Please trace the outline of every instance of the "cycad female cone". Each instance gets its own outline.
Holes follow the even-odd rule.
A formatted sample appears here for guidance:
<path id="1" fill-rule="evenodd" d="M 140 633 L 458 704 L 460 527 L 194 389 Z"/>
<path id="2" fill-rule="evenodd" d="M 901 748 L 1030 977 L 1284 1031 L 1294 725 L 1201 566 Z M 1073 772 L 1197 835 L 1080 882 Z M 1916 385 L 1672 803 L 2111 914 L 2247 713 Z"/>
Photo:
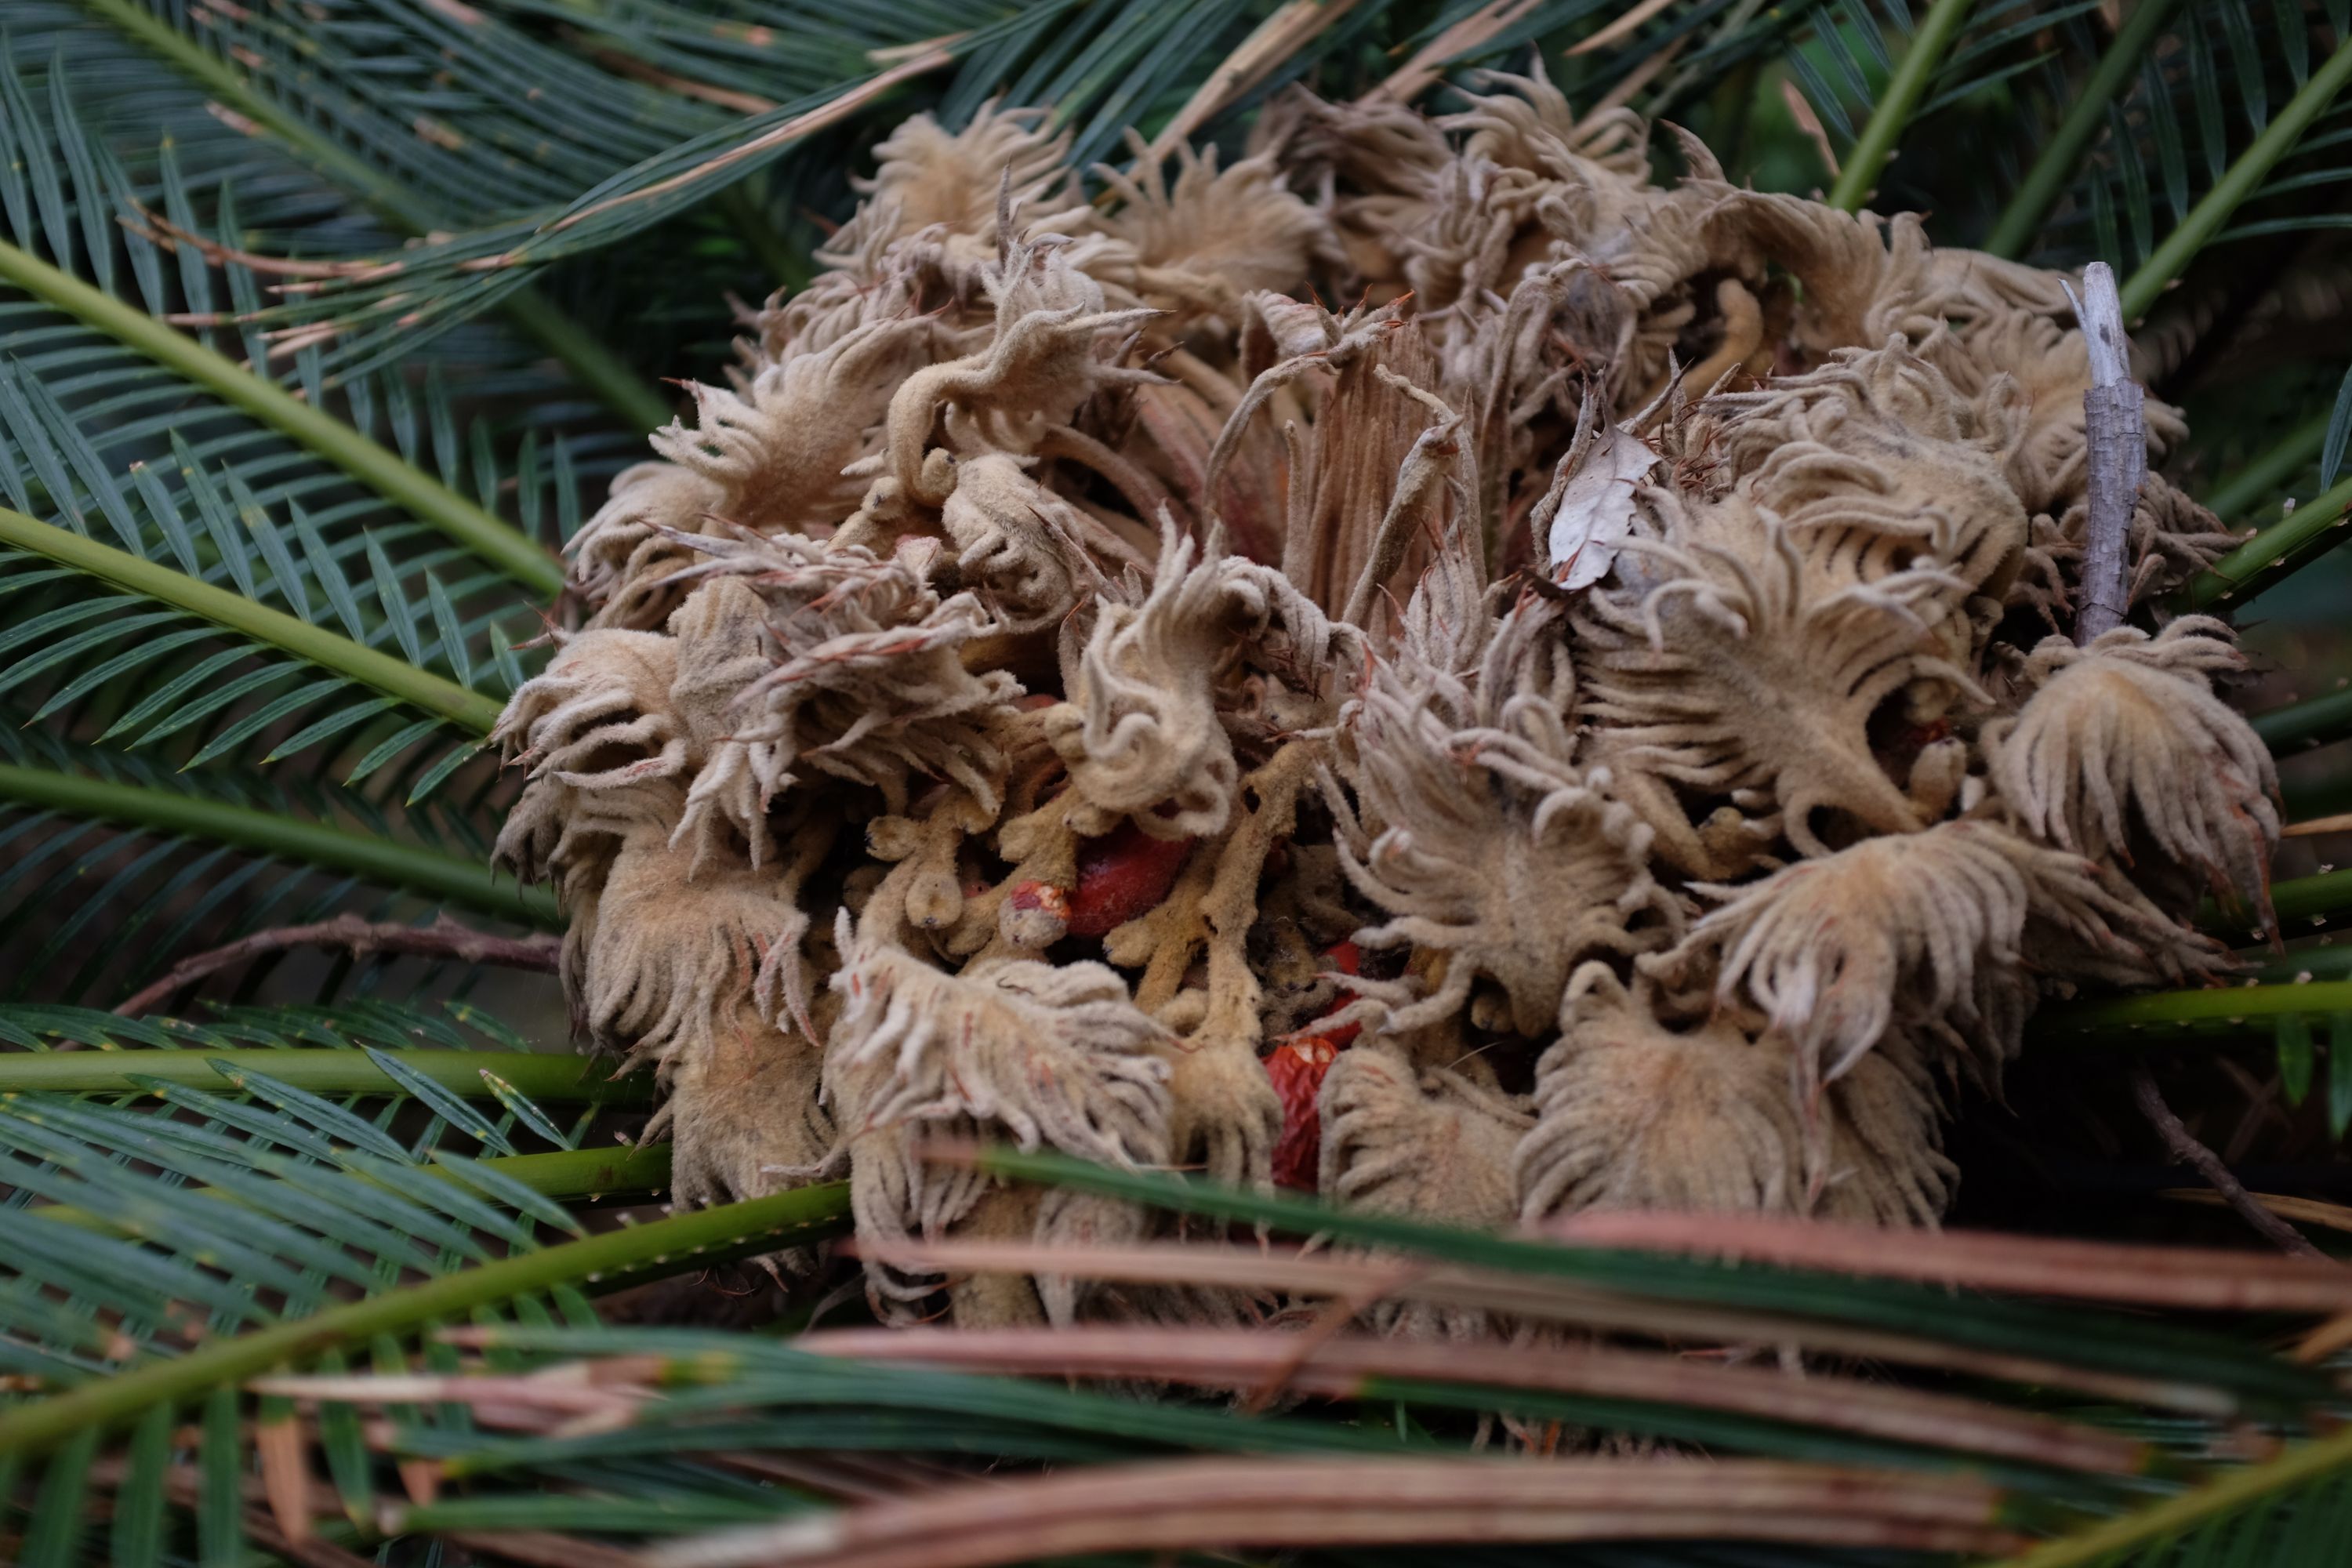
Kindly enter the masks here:
<path id="1" fill-rule="evenodd" d="M 1591 1205 L 1761 1208 L 1931 1225 L 1955 1186 L 1937 1121 L 1946 1085 L 1997 1077 L 2039 1000 L 2084 981 L 2192 983 L 2223 963 L 2179 917 L 2216 886 L 2259 903 L 2277 825 L 2266 753 L 2210 685 L 2238 660 L 2212 621 L 2067 643 L 2084 520 L 2083 349 L 2057 276 L 1927 244 L 1921 226 L 1736 189 L 1687 138 L 1680 184 L 1649 182 L 1645 126 L 1621 110 L 1580 121 L 1543 81 L 1518 81 L 1453 119 L 1291 99 L 1265 114 L 1247 160 L 1098 172 L 1109 201 L 1092 205 L 1033 116 L 991 109 L 952 135 L 924 117 L 899 128 L 816 283 L 763 311 L 730 388 L 705 388 L 577 539 L 573 580 L 593 614 L 510 705 L 499 735 L 530 778 L 499 851 L 567 900 L 566 981 L 591 1040 L 657 1064 L 684 1200 L 760 1193 L 846 1169 L 864 1234 L 1121 1238 L 1147 1221 L 1115 1203 L 1012 1190 L 922 1154 L 929 1138 L 972 1136 L 1264 1184 L 1276 1173 L 1381 1210 L 1490 1226 Z M 872 1259 L 877 1309 L 1000 1321 L 1097 1310 L 1069 1280 L 944 1282 Z M 2152 477 L 2136 516 L 2137 599 L 2162 595 L 2227 544 L 2207 512 Z M 2183 433 L 2174 411 L 2150 405 L 2151 464 Z M 1129 1290 L 1118 1310 L 1202 1310 Z"/>

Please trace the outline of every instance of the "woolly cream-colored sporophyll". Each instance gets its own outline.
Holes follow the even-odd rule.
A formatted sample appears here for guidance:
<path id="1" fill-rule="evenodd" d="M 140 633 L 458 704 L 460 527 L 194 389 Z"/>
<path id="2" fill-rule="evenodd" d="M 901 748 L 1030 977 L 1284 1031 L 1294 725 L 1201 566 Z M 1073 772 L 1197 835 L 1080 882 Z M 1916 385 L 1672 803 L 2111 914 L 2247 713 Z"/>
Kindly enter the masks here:
<path id="1" fill-rule="evenodd" d="M 497 731 L 528 784 L 499 843 L 506 864 L 559 885 L 572 921 L 563 975 L 590 1041 L 656 1065 L 681 1203 L 714 1202 L 846 1171 L 877 1308 L 974 1322 L 1256 1310 L 1208 1291 L 1086 1293 L 1067 1278 L 935 1278 L 892 1246 L 922 1236 L 1132 1239 L 1148 1218 L 1118 1203 L 1004 1187 L 932 1150 L 975 1138 L 1263 1184 L 1277 1178 L 1386 1212 L 1493 1226 L 1599 1205 L 1811 1212 L 1892 1226 L 1934 1224 L 1958 1176 L 1938 1149 L 1942 1115 L 2000 1075 L 2041 998 L 2092 984 L 2196 983 L 2223 960 L 2182 918 L 2208 890 L 2260 900 L 2277 823 L 2268 757 L 2213 684 L 2237 667 L 2225 627 L 2204 620 L 2066 642 L 2082 552 L 2084 353 L 2055 275 L 1928 245 L 1925 227 L 1739 190 L 1685 137 L 1681 184 L 1653 184 L 1646 127 L 1622 110 L 1581 118 L 1544 81 L 1507 79 L 1456 117 L 1281 98 L 1223 165 L 1207 151 L 1080 175 L 1038 115 L 990 106 L 960 128 L 919 116 L 880 145 L 866 204 L 823 255 L 829 271 L 757 317 L 730 385 L 701 388 L 574 542 L 574 588 L 588 612 Z M 2227 542 L 2195 503 L 2152 474 L 2132 526 L 2140 618 Z M 1388 1328 L 1475 1332 L 1481 1321 L 1390 1312 Z M 2151 462 L 2180 439 L 2178 414 L 2149 405 Z"/>
<path id="2" fill-rule="evenodd" d="M 2237 714 L 2213 694 L 2207 678 L 2244 666 L 2220 623 L 2202 616 L 2174 622 L 2153 638 L 2134 627 L 2116 628 L 2081 648 L 2054 637 L 2037 646 L 2025 663 L 2036 689 L 2017 716 L 1987 728 L 1991 776 L 2029 831 L 2095 858 L 2129 858 L 2136 833 L 2145 835 L 2165 860 L 2202 874 L 2217 891 L 2236 893 L 2262 908 L 2267 901 L 2269 859 L 2279 835 L 2275 771 L 2270 753 Z"/>

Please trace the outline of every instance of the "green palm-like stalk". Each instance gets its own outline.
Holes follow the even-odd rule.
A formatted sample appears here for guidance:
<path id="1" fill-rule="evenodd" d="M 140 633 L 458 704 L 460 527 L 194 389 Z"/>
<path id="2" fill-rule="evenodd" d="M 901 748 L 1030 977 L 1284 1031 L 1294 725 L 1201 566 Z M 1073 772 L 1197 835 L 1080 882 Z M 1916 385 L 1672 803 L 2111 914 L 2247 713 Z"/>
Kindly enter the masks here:
<path id="1" fill-rule="evenodd" d="M 498 720 L 501 705 L 496 700 L 333 632 L 167 567 L 0 507 L 0 542 L 26 550 L 128 591 L 204 619 L 229 632 L 277 648 L 332 673 L 344 676 L 478 735 L 487 735 Z"/>
<path id="2" fill-rule="evenodd" d="M 2105 120 L 2110 104 L 2125 88 L 2175 8 L 2177 0 L 2147 0 L 2135 7 L 2075 93 L 2072 105 L 1999 217 L 1983 247 L 1995 255 L 2011 258 L 2021 254 L 2042 222 L 2076 173 L 2086 148 Z"/>
<path id="3" fill-rule="evenodd" d="M 0 242 L 0 279 L 80 320 L 282 433 L 475 552 L 541 596 L 551 596 L 562 588 L 562 567 L 523 534 L 335 418 L 132 306 L 5 242 Z"/>
<path id="4" fill-rule="evenodd" d="M 89 1426 L 106 1430 L 215 1387 L 383 1335 L 398 1335 L 538 1291 L 590 1283 L 610 1286 L 656 1274 L 695 1270 L 750 1253 L 809 1244 L 841 1233 L 849 1216 L 846 1184 L 834 1184 L 681 1215 L 510 1257 L 211 1344 L 175 1359 L 150 1363 L 0 1414 L 0 1456 L 39 1451 Z"/>
<path id="5" fill-rule="evenodd" d="M 657 1193 L 667 1185 L 670 1172 L 670 1148 L 665 1143 L 501 1156 L 478 1162 L 478 1169 L 545 1198 L 571 1201 L 596 1201 L 619 1196 L 636 1196 Z M 46 1221 L 119 1233 L 119 1229 L 100 1215 L 68 1205 L 51 1204 L 36 1211 Z M 416 1171 L 413 1179 L 461 1185 L 446 1170 L 426 1166 Z M 218 1188 L 196 1187 L 189 1190 L 194 1195 L 233 1204 L 242 1200 Z"/>
<path id="6" fill-rule="evenodd" d="M 78 0 L 84 9 L 163 58 L 215 98 L 289 147 L 299 158 L 409 232 L 421 234 L 443 226 L 406 188 L 259 92 L 231 64 L 205 51 L 131 0 Z M 508 296 L 503 308 L 518 327 L 555 353 L 576 376 L 629 426 L 642 429 L 661 426 L 671 416 L 669 405 L 604 344 L 534 290 L 523 288 Z M 556 591 L 534 582 L 544 593 Z"/>
<path id="7" fill-rule="evenodd" d="M 2352 78 L 2352 38 L 2346 38 L 2314 73 L 2214 187 L 2120 288 L 2122 305 L 2127 321 L 2145 315 L 2166 289 L 2185 273 L 2189 264 L 2223 228 L 2239 206 L 2253 195 L 2277 164 L 2294 152 L 2307 132 Z"/>
<path id="8" fill-rule="evenodd" d="M 272 1079 L 318 1095 L 381 1094 L 402 1090 L 402 1084 L 365 1052 L 355 1050 L 197 1049 L 158 1051 L 115 1050 L 0 1054 L 0 1093 L 135 1094 L 156 1083 L 216 1089 L 246 1071 L 265 1073 Z M 396 1059 L 403 1068 L 454 1092 L 483 1094 L 483 1073 L 494 1073 L 508 1086 L 534 1101 L 597 1104 L 617 1109 L 643 1109 L 653 1103 L 652 1086 L 641 1077 L 614 1079 L 604 1062 L 569 1054 L 427 1049 L 401 1050 Z"/>
<path id="9" fill-rule="evenodd" d="M 2252 598 L 2343 542 L 2345 531 L 2352 525 L 2352 479 L 2347 479 L 2297 508 L 2285 518 L 2267 527 L 2216 562 L 2179 592 L 2175 602 L 2182 611 L 2205 611 Z"/>
<path id="10" fill-rule="evenodd" d="M 564 918 L 549 891 L 498 877 L 487 865 L 420 846 L 169 790 L 11 764 L 0 764 L 0 800 L 166 833 L 182 834 L 263 855 L 290 858 L 324 870 L 352 875 L 543 929 L 561 930 Z"/>
<path id="11" fill-rule="evenodd" d="M 1849 153 L 1827 198 L 1831 205 L 1847 212 L 1859 211 L 1868 200 L 1882 170 L 1896 150 L 1904 132 L 1928 89 L 1944 55 L 1969 18 L 1975 0 L 1935 0 L 1919 25 L 1853 149 Z"/>

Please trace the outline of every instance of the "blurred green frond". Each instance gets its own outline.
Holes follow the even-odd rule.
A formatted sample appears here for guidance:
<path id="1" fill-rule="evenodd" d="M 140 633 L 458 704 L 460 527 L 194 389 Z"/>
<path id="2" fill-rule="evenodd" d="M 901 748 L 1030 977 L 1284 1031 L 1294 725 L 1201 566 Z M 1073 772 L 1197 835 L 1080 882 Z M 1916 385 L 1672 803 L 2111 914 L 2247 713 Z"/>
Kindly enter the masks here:
<path id="1" fill-rule="evenodd" d="M 86 361 L 58 357 L 89 346 L 82 333 L 59 329 L 40 311 L 11 310 L 0 353 L 44 380 L 56 381 L 50 423 L 94 422 L 119 444 L 141 443 L 152 453 L 163 425 L 192 424 L 206 442 L 224 441 L 221 456 L 251 458 L 256 424 L 305 448 L 325 467 L 406 510 L 541 594 L 554 591 L 561 576 L 537 546 L 477 504 L 325 412 L 315 359 L 296 353 L 302 397 L 256 371 L 269 363 L 273 349 L 239 320 L 237 332 L 247 361 L 242 365 L 158 320 L 177 310 L 198 320 L 213 320 L 214 269 L 180 240 L 181 265 L 167 274 L 162 247 L 134 226 L 122 229 L 122 252 L 144 308 L 113 295 L 116 217 L 140 209 L 118 166 L 110 171 L 71 107 L 61 71 L 49 72 L 47 113 L 36 109 L 31 89 L 6 60 L 0 60 L 0 96 L 9 100 L 0 195 L 16 243 L 0 245 L 0 278 L 44 307 L 143 359 L 111 378 Z M 220 272 L 242 319 L 257 300 L 258 286 L 248 271 L 233 262 Z M 205 428 L 175 406 L 193 393 L 244 416 Z M 192 217 L 168 157 L 162 160 L 162 205 Z"/>
<path id="2" fill-rule="evenodd" d="M 424 234 L 480 221 L 553 183 L 591 180 L 616 156 L 642 152 L 693 127 L 692 105 L 638 91 L 467 9 L 366 5 L 302 10 L 276 5 L 197 13 L 131 0 L 81 0 L 86 12 L 162 58 L 298 159 L 405 233 Z M 610 349 L 537 294 L 524 290 L 508 300 L 513 323 L 554 352 L 583 385 L 639 427 L 662 421 L 665 405 Z M 404 46 L 437 63 L 432 80 L 405 83 L 384 70 L 385 50 Z M 583 136 L 582 123 L 599 109 L 610 115 L 617 99 L 641 128 Z M 573 102 L 594 107 L 566 117 L 561 108 Z"/>
<path id="3" fill-rule="evenodd" d="M 2346 115 L 2329 108 L 2351 66 L 2342 18 L 2327 18 L 2334 41 L 2300 5 L 2282 7 L 2277 20 L 2254 21 L 2251 7 L 2226 0 L 2183 0 L 2182 4 L 2143 6 L 2114 42 L 2103 42 L 2079 19 L 2062 29 L 2076 49 L 2104 60 L 2094 91 L 2073 102 L 2055 97 L 2044 100 L 2084 125 L 2093 110 L 2104 109 L 2104 129 L 2085 142 L 2073 127 L 2052 139 L 2045 163 L 2017 195 L 1993 234 L 1993 248 L 2007 254 L 2026 249 L 2040 212 L 2053 214 L 2032 247 L 2038 255 L 2065 258 L 2092 254 L 2117 258 L 2124 271 L 2154 260 L 2159 282 L 2183 274 L 2188 259 L 2212 242 L 2328 226 L 2327 200 L 2306 197 L 2345 179 Z M 2219 194 L 2215 223 L 2191 221 Z"/>
<path id="4" fill-rule="evenodd" d="M 258 690 L 305 672 L 319 678 L 298 693 L 241 717 L 189 761 L 206 763 L 281 721 L 299 721 L 299 731 L 279 743 L 270 759 L 305 749 L 383 713 L 401 727 L 428 716 L 459 737 L 478 740 L 496 723 L 499 701 L 424 667 L 440 663 L 464 679 L 475 677 L 464 627 L 446 589 L 427 571 L 422 605 L 411 599 L 376 542 L 363 537 L 362 589 L 373 589 L 379 616 L 363 617 L 353 584 L 306 517 L 297 511 L 290 542 L 257 504 L 232 512 L 222 496 L 198 479 L 207 508 L 205 530 L 238 592 L 19 513 L 0 510 L 0 542 L 10 548 L 0 578 L 22 612 L 63 598 L 0 636 L 13 659 L 0 673 L 0 690 L 16 691 L 86 655 L 113 655 L 48 696 L 36 717 L 45 719 L 110 681 L 138 673 L 154 658 L 206 645 L 202 629 L 226 634 L 232 646 L 204 661 L 204 679 L 118 720 L 112 733 L 138 732 L 135 743 L 153 743 L 226 707 L 241 689 Z M 198 559 L 194 534 L 160 502 L 152 515 L 168 517 L 174 552 L 193 566 Z M 93 590 L 76 596 L 53 590 L 55 566 L 82 574 Z M 273 593 L 299 615 L 262 604 L 254 579 L 266 568 Z M 372 630 L 398 654 L 358 641 Z M 319 624 L 331 614 L 352 636 Z M 312 718 L 312 703 L 333 709 L 325 718 Z M 290 545 L 297 541 L 308 558 L 298 565 Z M 230 679 L 229 672 L 257 662 L 259 668 Z M 504 672 L 520 677 L 509 652 Z M 152 689 L 152 668 L 138 684 Z"/>
<path id="5" fill-rule="evenodd" d="M 398 805 L 403 781 L 394 776 L 384 802 L 287 771 L 270 777 L 221 763 L 177 773 L 143 756 L 81 747 L 11 728 L 0 731 L 0 942 L 12 990 L 58 997 L 115 994 L 163 973 L 180 958 L 268 927 L 306 925 L 348 911 L 370 920 L 409 919 L 441 910 L 467 911 L 524 926 L 558 927 L 562 919 L 547 892 L 492 875 L 486 847 L 465 814 L 432 802 L 414 810 Z"/>
<path id="6" fill-rule="evenodd" d="M 356 1003 L 335 1008 L 235 1008 L 208 1022 L 126 1020 L 60 1007 L 0 1006 L 0 1038 L 37 1050 L 0 1054 L 0 1157 L 12 1194 L 0 1217 L 9 1241 L 0 1276 L 0 1362 L 20 1389 L 0 1410 L 1 1449 L 17 1475 L 27 1429 L 39 1429 L 60 1402 L 95 1404 L 99 1413 L 74 1422 L 32 1492 L 24 1541 L 60 1562 L 82 1561 L 89 1460 L 106 1426 L 130 1427 L 128 1451 L 96 1484 L 113 1502 L 115 1560 L 155 1561 L 190 1498 L 172 1489 L 168 1434 L 179 1412 L 203 1413 L 202 1487 L 234 1496 L 259 1440 L 240 1418 L 234 1380 L 254 1367 L 242 1347 L 278 1342 L 309 1364 L 342 1365 L 349 1346 L 383 1368 L 445 1311 L 481 1322 L 544 1327 L 596 1321 L 578 1289 L 585 1271 L 540 1266 L 542 1231 L 583 1235 L 563 1202 L 643 1191 L 666 1178 L 666 1149 L 592 1148 L 603 1106 L 643 1096 L 594 1081 L 578 1060 L 488 1048 L 450 1014 Z M 331 1469 L 363 1489 L 366 1479 L 339 1464 L 359 1435 L 330 1422 Z M 242 1536 L 241 1507 L 208 1517 L 197 1507 L 198 1533 Z M 67 1055 L 47 1049 L 50 1040 L 115 1047 Z M 511 1281 L 484 1291 L 470 1282 L 484 1277 Z"/>
<path id="7" fill-rule="evenodd" d="M 1347 1459 L 1357 1497 L 1380 1491 L 1384 1465 L 1452 1461 L 1459 1498 L 1537 1459 L 1476 1458 L 1477 1418 L 1601 1426 L 1704 1446 L 1727 1487 L 1745 1458 L 1769 1459 L 1776 1484 L 1884 1499 L 1964 1494 L 1986 1540 L 2050 1540 L 2032 1563 L 2104 1560 L 2074 1552 L 2094 1539 L 2136 1547 L 2258 1528 L 2271 1552 L 2217 1561 L 2326 1563 L 2352 1447 L 2325 1436 L 2257 1466 L 2216 1463 L 2215 1447 L 2238 1400 L 2298 1427 L 2333 1402 L 2329 1378 L 2222 1332 L 2149 1325 L 2108 1310 L 1934 1288 L 1936 1239 L 1850 1268 L 1712 1260 L 1748 1222 L 1666 1217 L 1652 1240 L 1630 1214 L 1602 1243 L 1498 1237 L 1043 1156 L 982 1152 L 982 1169 L 1387 1251 L 1390 1262 L 1319 1252 L 1312 1265 L 1387 1280 L 1391 1290 L 1492 1301 L 1537 1319 L 1629 1331 L 1691 1332 L 1693 1312 L 1714 1313 L 1726 1332 L 1836 1345 L 1862 1332 L 1922 1363 L 2002 1367 L 1933 1394 L 1856 1383 L 1825 1367 L 1798 1403 L 1779 1373 L 1544 1339 L 1507 1351 L 1326 1335 L 1302 1358 L 1294 1335 L 1263 1329 L 1156 1326 L 815 1335 L 800 1344 L 740 1332 L 485 1321 L 445 1336 L 443 1364 L 256 1379 L 258 1419 L 284 1409 L 344 1496 L 371 1464 L 434 1479 L 428 1496 L 381 1510 L 372 1521 L 393 1532 L 457 1535 L 498 1558 L 503 1532 L 583 1557 L 642 1544 L 659 1561 L 751 1563 L 788 1549 L 772 1524 L 880 1532 L 986 1488 L 1015 1521 L 1098 1483 L 1126 1501 L 1097 1526 L 1102 1548 L 1213 1544 L 1228 1500 L 1187 1458 L 1250 1455 L 1257 1474 L 1310 1484 L 1317 1455 Z M 1279 1279 L 1300 1257 L 1281 1247 L 1209 1244 L 1148 1251 L 1063 1251 L 1063 1267 L 1167 1280 Z M 1676 1545 L 1674 1522 L 1645 1523 L 1648 1487 L 1670 1484 L 1674 1468 L 1608 1471 L 1619 1536 L 1660 1538 L 1623 1561 L 1664 1564 L 1838 1562 L 1829 1552 Z M 2176 1289 L 2144 1254 L 2083 1247 L 2037 1265 L 2095 1300 Z M 2137 1411 L 2130 1396 L 2085 1404 L 2013 1385 L 2047 1357 L 2168 1405 Z M 1270 1416 L 1186 1396 L 1259 1374 L 1297 1381 L 1293 1410 Z M 1459 1548 L 1416 1548 L 1450 1527 L 1400 1519 L 1381 1562 L 1460 1561 Z M 954 1531 L 925 1562 L 992 1563 L 1036 1554 Z M 1785 1542 L 1845 1539 L 1818 1510 L 1779 1526 L 1758 1492 L 1757 1533 Z M 906 1466 L 974 1453 L 995 1462 L 986 1480 Z M 1115 1391 L 1130 1367 L 1180 1385 L 1146 1403 Z M 730 1214 L 824 1201 L 818 1189 L 694 1216 L 717 1226 Z M 1550 1460 L 1562 1488 L 1600 1460 Z M 1109 1378 L 1097 1393 L 1023 1375 Z M 1189 1517 L 1140 1523 L 1156 1495 Z M 1858 1531 L 1874 1505 L 1853 1504 L 1837 1518 Z M 335 1459 L 338 1431 L 365 1435 Z M 1804 1234 L 1836 1247 L 1836 1229 Z M 1313 1419 L 1328 1401 L 1345 1418 Z"/>

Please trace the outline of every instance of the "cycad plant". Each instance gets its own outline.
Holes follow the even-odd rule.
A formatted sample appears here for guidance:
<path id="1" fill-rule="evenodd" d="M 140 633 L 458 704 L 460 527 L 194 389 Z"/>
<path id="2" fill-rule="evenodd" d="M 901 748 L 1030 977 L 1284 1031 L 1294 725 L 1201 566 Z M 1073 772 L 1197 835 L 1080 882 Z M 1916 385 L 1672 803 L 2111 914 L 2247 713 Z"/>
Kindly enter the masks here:
<path id="1" fill-rule="evenodd" d="M 2339 1428 L 2352 1276 L 2320 1254 L 2352 1100 L 2352 976 L 2326 942 L 2352 887 L 2325 858 L 2347 826 L 2336 543 L 2352 514 L 2344 236 L 2352 18 L 2342 0 L 1506 3 L 773 5 L 767 0 L 12 0 L 0 26 L 0 1556 L 25 1563 L 952 1563 L 1286 1552 L 1339 1562 L 2336 1563 L 2352 1556 L 2352 1447 Z M 2072 280 L 2095 259 L 2119 273 L 2151 474 L 2104 534 Z M 1973 1229 L 1968 1194 L 2090 1147 L 2190 1166 L 2137 1190 L 1981 1211 L 2041 1238 Z M 2198 1209 L 2221 1204 L 2206 1248 L 2155 1246 Z M 2097 551 L 2124 552 L 2101 637 Z"/>

